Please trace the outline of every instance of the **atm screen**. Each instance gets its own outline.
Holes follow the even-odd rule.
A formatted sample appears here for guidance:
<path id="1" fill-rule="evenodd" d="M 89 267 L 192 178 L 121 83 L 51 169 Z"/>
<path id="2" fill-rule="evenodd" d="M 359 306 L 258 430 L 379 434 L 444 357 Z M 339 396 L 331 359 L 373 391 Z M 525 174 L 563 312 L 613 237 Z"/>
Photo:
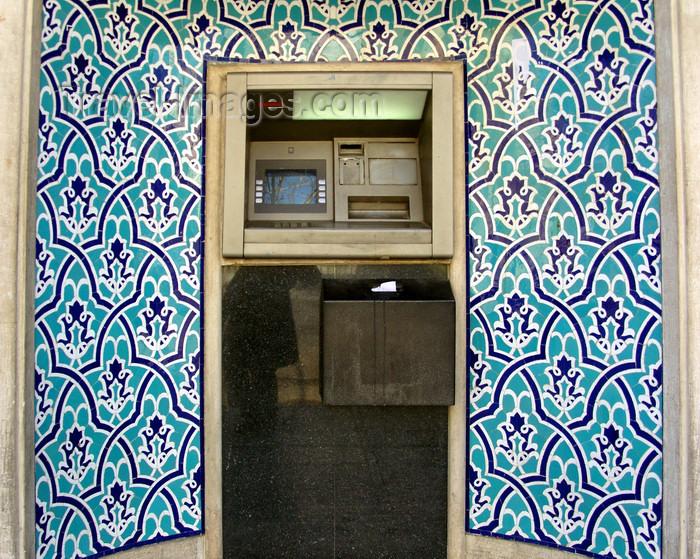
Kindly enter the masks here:
<path id="1" fill-rule="evenodd" d="M 281 155 L 286 156 L 275 159 L 256 159 L 251 162 L 254 172 L 251 188 L 251 206 L 248 215 L 249 219 L 285 220 L 332 219 L 332 214 L 328 202 L 328 187 L 326 175 L 332 163 L 327 159 L 299 158 L 288 152 L 288 148 L 300 149 L 298 143 L 284 144 Z M 253 145 L 257 150 L 264 151 L 266 143 L 254 143 Z M 306 151 L 313 151 L 308 145 Z"/>
<path id="2" fill-rule="evenodd" d="M 266 169 L 261 195 L 256 197 L 256 203 L 285 205 L 292 204 L 306 205 L 319 203 L 317 173 L 316 169 Z"/>

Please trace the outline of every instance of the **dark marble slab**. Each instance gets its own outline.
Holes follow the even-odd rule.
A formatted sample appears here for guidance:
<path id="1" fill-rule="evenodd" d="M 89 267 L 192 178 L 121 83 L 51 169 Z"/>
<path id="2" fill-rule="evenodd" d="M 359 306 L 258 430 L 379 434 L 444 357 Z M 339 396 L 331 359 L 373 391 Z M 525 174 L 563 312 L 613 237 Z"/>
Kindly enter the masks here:
<path id="1" fill-rule="evenodd" d="M 278 407 L 274 427 L 262 433 L 241 433 L 224 424 L 224 471 L 223 476 L 224 556 L 231 559 L 300 557 L 309 558 L 440 558 L 446 556 L 446 458 L 446 408 L 380 408 L 374 407 L 332 408 L 319 405 L 290 405 Z"/>
<path id="2" fill-rule="evenodd" d="M 322 274 L 314 267 L 241 268 L 226 286 L 223 299 L 223 377 L 222 381 L 223 525 L 224 558 L 231 559 L 335 558 L 362 559 L 437 559 L 446 557 L 447 491 L 447 407 L 333 407 L 321 405 L 319 386 L 319 305 Z"/>

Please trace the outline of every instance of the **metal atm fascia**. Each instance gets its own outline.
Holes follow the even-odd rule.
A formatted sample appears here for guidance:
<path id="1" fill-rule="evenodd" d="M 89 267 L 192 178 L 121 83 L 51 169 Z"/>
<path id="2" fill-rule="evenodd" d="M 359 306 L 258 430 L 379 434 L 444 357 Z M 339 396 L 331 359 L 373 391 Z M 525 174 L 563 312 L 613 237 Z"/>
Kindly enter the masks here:
<path id="1" fill-rule="evenodd" d="M 421 164 L 429 173 L 423 187 L 423 196 L 429 203 L 424 203 L 426 228 L 403 224 L 367 223 L 346 225 L 337 223 L 322 227 L 287 228 L 283 232 L 249 226 L 246 190 L 249 171 L 249 145 L 245 120 L 241 115 L 225 117 L 224 183 L 223 256 L 232 258 L 401 258 L 443 259 L 452 257 L 453 251 L 454 209 L 453 205 L 455 180 L 462 173 L 455 161 L 455 130 L 459 129 L 454 123 L 457 91 L 461 90 L 455 82 L 456 77 L 461 78 L 461 66 L 455 63 L 439 63 L 431 65 L 432 71 L 415 71 L 416 65 L 406 71 L 378 72 L 376 64 L 332 64 L 333 69 L 326 71 L 301 71 L 260 68 L 247 72 L 230 72 L 227 77 L 227 93 L 241 100 L 250 92 L 277 89 L 391 89 L 426 89 L 431 93 L 425 119 L 431 130 L 421 134 L 420 140 L 430 145 L 421 147 L 421 156 L 430 158 L 428 164 Z M 432 122 L 441 123 L 450 122 L 453 126 L 439 126 L 439 130 L 433 130 Z"/>

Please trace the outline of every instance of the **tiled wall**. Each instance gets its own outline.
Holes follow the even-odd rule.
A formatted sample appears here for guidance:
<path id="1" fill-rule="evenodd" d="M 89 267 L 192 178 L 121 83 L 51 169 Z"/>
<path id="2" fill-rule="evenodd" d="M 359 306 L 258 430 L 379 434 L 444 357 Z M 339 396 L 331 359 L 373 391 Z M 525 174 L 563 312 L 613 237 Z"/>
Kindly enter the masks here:
<path id="1" fill-rule="evenodd" d="M 659 200 L 656 135 L 656 100 L 652 1 L 554 1 L 544 2 L 476 2 L 465 23 L 468 67 L 470 242 L 470 459 L 468 528 L 476 532 L 542 542 L 591 554 L 619 557 L 660 557 L 662 423 L 661 418 L 661 325 Z"/>
<path id="2" fill-rule="evenodd" d="M 465 58 L 468 72 L 468 144 L 471 295 L 469 531 L 538 541 L 600 555 L 658 557 L 661 479 L 659 234 L 652 0 L 483 0 L 479 1 L 303 0 L 44 0 L 36 268 L 36 513 L 38 557 L 93 556 L 145 543 L 202 531 L 201 346 L 202 123 L 200 107 L 204 58 L 303 61 Z"/>

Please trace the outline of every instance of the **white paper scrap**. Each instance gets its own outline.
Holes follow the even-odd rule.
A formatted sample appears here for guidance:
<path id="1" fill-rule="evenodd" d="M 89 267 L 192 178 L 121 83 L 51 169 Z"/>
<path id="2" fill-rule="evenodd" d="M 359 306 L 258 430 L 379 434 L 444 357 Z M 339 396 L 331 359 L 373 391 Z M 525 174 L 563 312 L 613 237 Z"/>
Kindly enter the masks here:
<path id="1" fill-rule="evenodd" d="M 397 292 L 397 281 L 387 281 L 382 283 L 378 286 L 370 289 L 373 292 Z"/>

